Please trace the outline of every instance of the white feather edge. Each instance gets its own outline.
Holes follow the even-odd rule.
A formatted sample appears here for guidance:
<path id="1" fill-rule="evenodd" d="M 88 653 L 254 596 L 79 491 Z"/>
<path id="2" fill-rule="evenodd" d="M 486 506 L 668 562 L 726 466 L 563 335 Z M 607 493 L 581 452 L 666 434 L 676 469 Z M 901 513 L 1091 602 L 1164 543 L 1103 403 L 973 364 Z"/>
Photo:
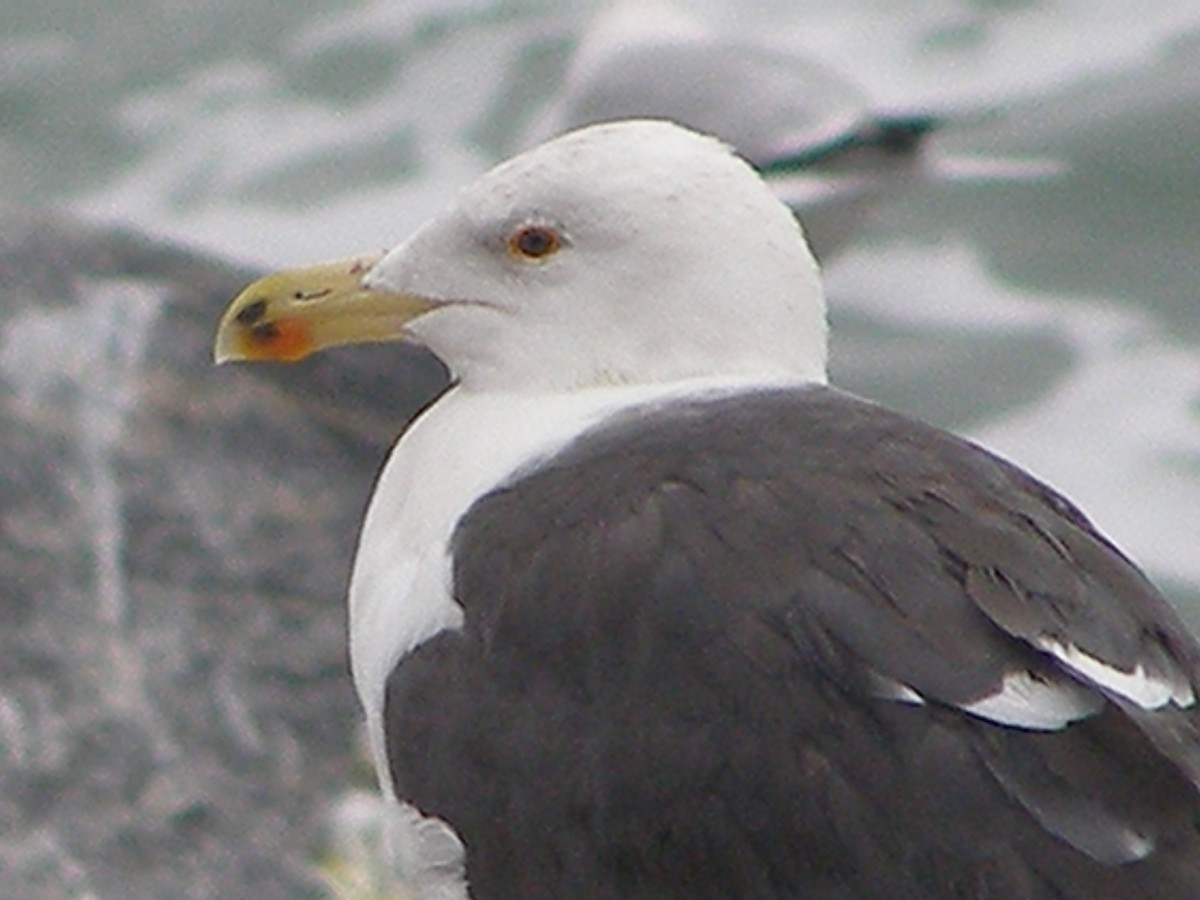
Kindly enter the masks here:
<path id="1" fill-rule="evenodd" d="M 976 701 L 958 706 L 968 714 L 1003 725 L 1038 731 L 1055 731 L 1098 712 L 1105 702 L 1101 695 L 1081 684 L 1064 677 L 1051 680 L 1027 670 L 1018 670 L 1006 673 L 998 690 Z M 870 686 L 875 697 L 911 705 L 926 705 L 927 699 L 912 687 L 896 680 L 872 672 Z"/>
<path id="2" fill-rule="evenodd" d="M 1159 709 L 1171 702 L 1179 708 L 1189 707 L 1195 703 L 1195 693 L 1187 678 L 1177 670 L 1170 673 L 1168 678 L 1151 675 L 1140 661 L 1131 671 L 1122 670 L 1103 661 L 1074 645 L 1044 635 L 1033 642 L 1038 648 L 1053 656 L 1070 671 L 1100 688 L 1132 702 L 1145 710 Z"/>
<path id="3" fill-rule="evenodd" d="M 1128 672 L 1112 666 L 1072 644 L 1042 636 L 1034 642 L 1039 649 L 1055 658 L 1067 671 L 1066 676 L 1035 672 L 1024 669 L 1006 673 L 998 690 L 978 700 L 958 706 L 966 713 L 1000 724 L 1040 731 L 1054 731 L 1099 712 L 1105 703 L 1104 692 L 1124 699 L 1150 712 L 1171 704 L 1183 709 L 1195 704 L 1195 692 L 1184 675 L 1176 670 L 1165 677 L 1152 676 L 1141 662 Z M 924 705 L 927 699 L 910 685 L 872 672 L 870 689 L 877 698 L 914 705 Z"/>
<path id="4" fill-rule="evenodd" d="M 977 701 L 961 706 L 963 710 L 978 717 L 1002 724 L 1040 731 L 1058 731 L 1075 721 L 1094 715 L 1103 707 L 1105 700 L 1100 694 L 1068 678 L 1048 678 L 1028 670 L 1016 670 L 1006 674 L 998 691 Z"/>

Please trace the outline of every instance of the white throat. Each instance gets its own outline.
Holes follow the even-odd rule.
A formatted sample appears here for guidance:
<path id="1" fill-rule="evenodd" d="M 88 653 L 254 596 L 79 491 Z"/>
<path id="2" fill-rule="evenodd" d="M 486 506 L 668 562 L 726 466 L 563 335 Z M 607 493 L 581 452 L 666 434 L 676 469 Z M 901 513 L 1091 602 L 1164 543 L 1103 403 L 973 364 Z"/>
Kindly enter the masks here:
<path id="1" fill-rule="evenodd" d="M 587 428 L 616 411 L 666 398 L 735 392 L 760 387 L 804 383 L 789 375 L 772 379 L 723 376 L 660 384 L 600 388 L 553 394 L 471 392 L 460 387 L 452 390 L 420 416 L 397 443 L 381 474 L 363 525 L 349 592 L 350 649 L 353 678 L 366 716 L 371 748 L 380 782 L 386 794 L 394 793 L 385 754 L 383 715 L 386 680 L 400 659 L 443 630 L 462 628 L 463 610 L 454 597 L 449 546 L 455 526 L 477 498 L 498 486 L 524 465 L 554 453 Z"/>

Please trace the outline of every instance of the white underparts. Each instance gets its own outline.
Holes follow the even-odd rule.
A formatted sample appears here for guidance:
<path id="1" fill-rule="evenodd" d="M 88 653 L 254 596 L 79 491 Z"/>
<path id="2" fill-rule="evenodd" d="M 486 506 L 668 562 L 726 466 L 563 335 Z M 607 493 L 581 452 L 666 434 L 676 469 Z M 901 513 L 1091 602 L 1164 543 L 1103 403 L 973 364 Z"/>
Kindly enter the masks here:
<path id="1" fill-rule="evenodd" d="M 465 866 L 465 850 L 459 835 L 441 819 L 424 816 L 408 803 L 387 803 L 385 826 L 394 876 L 400 897 L 413 900 L 468 900 Z"/>

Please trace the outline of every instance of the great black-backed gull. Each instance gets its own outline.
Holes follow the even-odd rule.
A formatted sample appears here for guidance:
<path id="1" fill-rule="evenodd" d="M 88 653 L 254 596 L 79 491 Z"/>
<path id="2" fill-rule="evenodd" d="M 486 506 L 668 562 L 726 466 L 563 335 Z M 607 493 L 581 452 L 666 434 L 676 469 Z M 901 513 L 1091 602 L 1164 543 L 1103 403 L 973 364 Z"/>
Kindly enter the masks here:
<path id="1" fill-rule="evenodd" d="M 401 339 L 426 345 L 448 365 L 456 382 L 400 438 L 379 480 L 362 531 L 349 597 L 352 665 L 383 790 L 398 800 L 399 848 L 415 896 L 462 896 L 462 868 L 473 897 L 485 898 L 1181 898 L 1200 898 L 1200 737 L 1195 699 L 1200 648 L 1150 583 L 1065 498 L 978 446 L 827 386 L 825 304 L 816 267 L 793 217 L 750 168 L 718 142 L 666 123 L 641 121 L 592 126 L 551 141 L 492 170 L 403 245 L 385 255 L 272 276 L 246 289 L 224 315 L 215 344 L 218 360 L 296 358 L 332 344 Z"/>

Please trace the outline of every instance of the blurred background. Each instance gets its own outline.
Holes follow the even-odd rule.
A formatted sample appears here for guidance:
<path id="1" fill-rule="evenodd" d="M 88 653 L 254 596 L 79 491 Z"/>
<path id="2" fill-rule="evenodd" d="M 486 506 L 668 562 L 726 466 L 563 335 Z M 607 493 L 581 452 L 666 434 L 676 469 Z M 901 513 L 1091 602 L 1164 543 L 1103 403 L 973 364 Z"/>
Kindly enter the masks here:
<path id="1" fill-rule="evenodd" d="M 680 103 L 763 167 L 810 225 L 824 264 L 834 330 L 834 383 L 969 435 L 1059 487 L 1144 568 L 1194 626 L 1200 620 L 1200 5 L 1186 0 L 775 0 L 611 7 L 592 2 L 218 0 L 0 3 L 0 824 L 0 897 L 364 897 L 354 823 L 371 819 L 354 787 L 369 787 L 345 659 L 342 597 L 358 524 L 377 466 L 404 420 L 443 384 L 437 364 L 399 346 L 333 353 L 293 368 L 211 369 L 208 344 L 220 310 L 239 285 L 260 270 L 395 245 L 493 162 L 589 116 L 634 100 Z"/>

